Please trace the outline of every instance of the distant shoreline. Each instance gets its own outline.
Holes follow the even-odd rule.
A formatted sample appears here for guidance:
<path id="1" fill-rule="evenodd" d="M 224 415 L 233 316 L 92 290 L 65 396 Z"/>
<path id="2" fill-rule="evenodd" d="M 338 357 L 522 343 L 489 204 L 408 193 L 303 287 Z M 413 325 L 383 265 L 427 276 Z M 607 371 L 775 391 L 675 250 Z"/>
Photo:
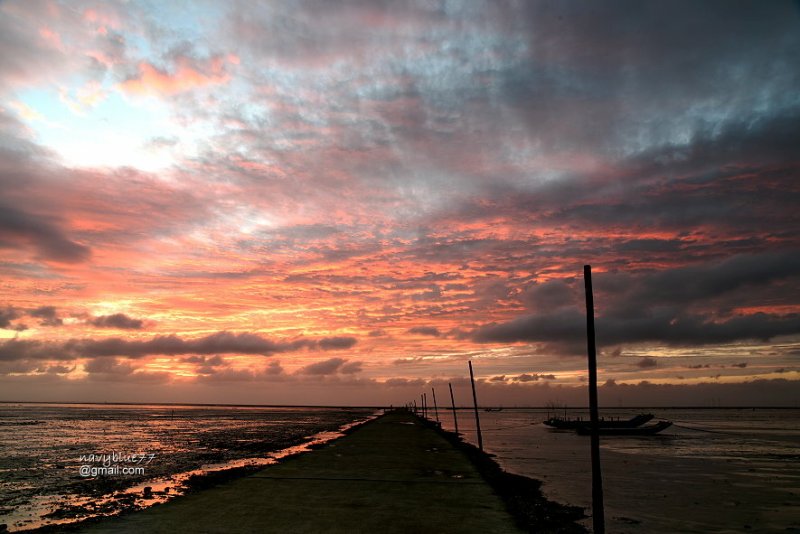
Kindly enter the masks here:
<path id="1" fill-rule="evenodd" d="M 311 408 L 330 409 L 389 409 L 389 405 L 337 405 L 265 404 L 235 404 L 213 403 L 177 403 L 111 402 L 55 401 L 44 401 L 0 400 L 0 405 L 5 404 L 69 405 L 116 406 L 123 406 L 208 407 L 251 408 L 300 408 L 307 409 Z M 800 409 L 800 405 L 791 406 L 753 405 L 730 406 L 674 405 L 601 406 L 600 409 L 606 410 L 683 409 L 706 409 L 739 410 L 747 409 L 792 410 Z M 589 410 L 589 406 L 511 406 L 481 405 L 480 409 L 525 410 L 547 410 L 551 411 L 572 410 Z M 456 410 L 464 411 L 473 410 L 473 406 L 457 406 Z M 453 408 L 443 406 L 442 408 L 450 410 Z"/>

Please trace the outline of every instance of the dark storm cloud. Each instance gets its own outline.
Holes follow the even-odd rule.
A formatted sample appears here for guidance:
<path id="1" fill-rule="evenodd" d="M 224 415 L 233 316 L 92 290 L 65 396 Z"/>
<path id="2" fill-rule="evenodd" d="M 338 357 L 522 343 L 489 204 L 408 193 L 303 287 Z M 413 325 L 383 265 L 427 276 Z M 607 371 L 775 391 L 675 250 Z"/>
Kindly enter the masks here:
<path id="1" fill-rule="evenodd" d="M 683 309 L 694 303 L 703 302 L 730 294 L 751 293 L 779 282 L 796 279 L 800 273 L 800 255 L 794 251 L 777 251 L 760 254 L 751 254 L 734 256 L 717 263 L 706 263 L 646 273 L 599 273 L 595 275 L 598 291 L 608 296 L 611 307 L 622 313 L 622 309 L 639 310 L 657 306 L 677 306 Z"/>
<path id="2" fill-rule="evenodd" d="M 119 338 L 93 339 L 72 339 L 65 342 L 46 342 L 35 340 L 9 340 L 0 345 L 0 360 L 41 359 L 71 360 L 76 358 L 89 357 L 122 356 L 135 359 L 151 355 L 178 355 L 247 354 L 268 356 L 276 353 L 297 351 L 306 348 L 342 349 L 352 347 L 357 341 L 353 338 L 323 338 L 319 340 L 301 339 L 288 342 L 273 341 L 256 334 L 246 333 L 218 332 L 201 338 L 193 339 L 184 339 L 176 335 L 158 336 L 145 341 L 131 341 Z"/>
<path id="3" fill-rule="evenodd" d="M 23 244 L 34 247 L 43 259 L 51 261 L 67 263 L 75 263 L 87 260 L 91 254 L 90 248 L 70 240 L 54 221 L 47 217 L 37 216 L 7 205 L 0 205 L 0 247 L 18 247 Z"/>
<path id="4" fill-rule="evenodd" d="M 597 342 L 602 345 L 614 345 L 624 343 L 656 342 L 672 345 L 703 345 L 748 340 L 768 341 L 777 336 L 800 334 L 800 315 L 794 314 L 783 316 L 760 313 L 735 317 L 725 321 L 713 321 L 710 317 L 694 315 L 676 315 L 665 309 L 636 317 L 600 317 L 596 318 Z M 585 338 L 585 316 L 577 311 L 566 310 L 561 312 L 523 316 L 507 323 L 484 326 L 474 331 L 471 336 L 474 341 L 500 343 L 527 341 L 570 345 Z"/>
<path id="5" fill-rule="evenodd" d="M 654 342 L 678 345 L 725 343 L 748 339 L 767 341 L 777 336 L 800 333 L 800 316 L 793 314 L 782 315 L 767 313 L 740 314 L 723 317 L 712 311 L 718 302 L 726 303 L 729 295 L 748 292 L 779 281 L 796 279 L 800 260 L 798 255 L 788 252 L 737 256 L 721 262 L 639 273 L 597 273 L 594 287 L 604 311 L 597 318 L 597 334 L 599 342 L 610 345 L 623 343 Z M 472 338 L 479 342 L 506 342 L 523 341 L 570 344 L 585 337 L 585 316 L 576 305 L 573 291 L 563 282 L 549 282 L 532 288 L 522 297 L 535 302 L 537 294 L 557 297 L 541 301 L 548 305 L 536 313 L 525 315 L 505 323 L 486 325 L 472 332 Z"/>
<path id="6" fill-rule="evenodd" d="M 571 280 L 565 280 L 557 279 L 534 285 L 526 289 L 520 298 L 524 304 L 533 309 L 554 309 L 573 305 L 579 300 Z"/>
<path id="7" fill-rule="evenodd" d="M 88 322 L 94 326 L 106 328 L 131 329 L 142 329 L 145 323 L 140 319 L 132 318 L 122 313 L 117 313 L 111 315 L 95 317 Z"/>
<path id="8" fill-rule="evenodd" d="M 530 68 L 509 70 L 504 87 L 507 99 L 523 110 L 531 128 L 552 130 L 564 141 L 599 147 L 610 140 L 616 144 L 665 141 L 696 119 L 687 102 L 712 105 L 733 115 L 738 111 L 747 114 L 760 99 L 778 108 L 793 103 L 785 92 L 798 83 L 798 10 L 794 3 L 722 2 L 631 2 L 587 6 L 568 3 L 525 2 L 525 13 L 507 26 L 529 27 Z M 567 97 L 576 96 L 595 105 L 569 107 L 574 100 Z M 727 101 L 719 102 L 719 94 L 729 95 Z M 607 128 L 616 121 L 618 128 Z"/>

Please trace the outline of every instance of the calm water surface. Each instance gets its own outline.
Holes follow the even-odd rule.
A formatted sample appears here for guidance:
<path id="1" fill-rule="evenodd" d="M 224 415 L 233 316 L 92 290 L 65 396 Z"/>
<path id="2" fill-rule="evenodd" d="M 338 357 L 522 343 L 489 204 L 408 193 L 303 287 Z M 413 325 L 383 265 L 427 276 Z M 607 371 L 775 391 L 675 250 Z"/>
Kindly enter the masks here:
<path id="1" fill-rule="evenodd" d="M 601 436 L 601 456 L 608 532 L 800 532 L 800 410 L 748 409 L 616 409 L 603 411 L 602 416 L 627 418 L 642 412 L 654 413 L 656 419 L 672 420 L 674 425 L 656 436 L 626 437 Z M 568 431 L 554 431 L 540 423 L 549 416 L 548 410 L 526 409 L 505 409 L 499 412 L 479 412 L 484 445 L 507 470 L 542 480 L 544 493 L 551 499 L 584 507 L 591 514 L 591 469 L 588 438 Z M 474 417 L 471 411 L 458 411 L 460 429 L 469 441 L 476 443 Z M 444 427 L 453 429 L 451 411 L 438 410 Z M 570 410 L 567 416 L 589 418 L 586 411 Z"/>

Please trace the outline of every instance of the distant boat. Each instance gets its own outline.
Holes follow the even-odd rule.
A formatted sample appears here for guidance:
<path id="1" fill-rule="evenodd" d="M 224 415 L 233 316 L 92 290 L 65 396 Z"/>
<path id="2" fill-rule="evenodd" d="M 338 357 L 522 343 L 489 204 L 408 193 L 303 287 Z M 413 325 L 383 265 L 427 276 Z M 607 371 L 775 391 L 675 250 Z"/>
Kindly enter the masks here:
<path id="1" fill-rule="evenodd" d="M 490 408 L 488 407 L 484 409 L 487 412 L 498 412 L 503 410 L 503 408 L 502 407 Z"/>
<path id="2" fill-rule="evenodd" d="M 599 424 L 600 428 L 635 428 L 649 421 L 654 417 L 653 414 L 648 413 L 646 414 L 639 414 L 628 420 L 612 420 L 600 419 Z M 588 428 L 590 424 L 590 420 L 576 419 L 569 419 L 557 417 L 551 417 L 543 422 L 546 425 L 557 429 L 578 430 L 582 428 Z"/>
<path id="3" fill-rule="evenodd" d="M 605 435 L 631 436 L 644 435 L 654 435 L 671 426 L 672 422 L 663 420 L 651 425 L 635 427 L 601 427 L 598 429 L 600 434 Z M 583 426 L 576 429 L 577 433 L 583 435 L 588 435 L 592 432 L 589 426 Z"/>

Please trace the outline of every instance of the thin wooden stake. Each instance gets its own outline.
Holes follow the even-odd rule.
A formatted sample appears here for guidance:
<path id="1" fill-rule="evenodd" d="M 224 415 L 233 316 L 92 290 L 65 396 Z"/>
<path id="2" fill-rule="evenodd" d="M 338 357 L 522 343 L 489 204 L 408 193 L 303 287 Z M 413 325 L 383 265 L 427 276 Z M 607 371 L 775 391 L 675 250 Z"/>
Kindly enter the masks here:
<path id="1" fill-rule="evenodd" d="M 434 388 L 432 388 L 432 393 L 434 405 L 434 410 L 436 421 L 439 422 L 438 409 L 438 407 Z"/>
<path id="2" fill-rule="evenodd" d="M 593 531 L 597 534 L 605 533 L 604 524 L 604 507 L 600 458 L 599 441 L 599 417 L 597 387 L 596 353 L 593 296 L 591 274 L 591 265 L 584 265 L 587 323 L 587 340 L 589 383 L 589 393 L 591 426 L 591 452 L 592 474 L 592 501 Z"/>
<path id="3" fill-rule="evenodd" d="M 453 392 L 451 383 L 448 383 L 450 393 L 452 409 L 456 434 L 459 434 L 459 430 L 455 405 Z"/>
<path id="4" fill-rule="evenodd" d="M 474 411 L 476 423 L 477 436 L 479 449 L 483 452 L 483 446 L 482 437 L 479 418 L 478 405 L 476 393 L 473 369 L 471 361 L 468 361 L 469 367 L 472 390 L 473 399 L 474 403 Z"/>

